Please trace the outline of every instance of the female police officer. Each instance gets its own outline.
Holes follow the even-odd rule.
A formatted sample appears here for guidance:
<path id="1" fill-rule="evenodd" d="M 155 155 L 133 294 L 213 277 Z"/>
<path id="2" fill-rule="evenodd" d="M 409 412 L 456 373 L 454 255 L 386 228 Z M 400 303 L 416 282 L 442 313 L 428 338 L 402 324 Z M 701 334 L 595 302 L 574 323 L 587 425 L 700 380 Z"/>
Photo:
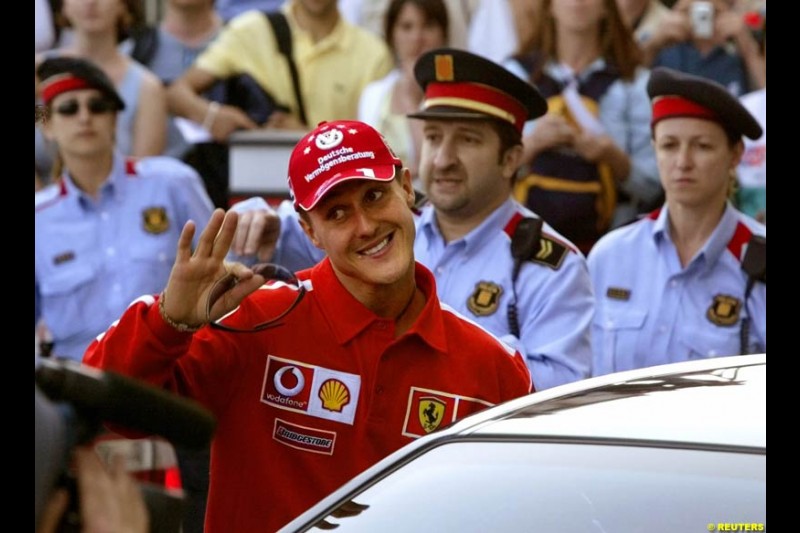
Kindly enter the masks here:
<path id="1" fill-rule="evenodd" d="M 664 206 L 638 222 L 611 232 L 597 243 L 588 259 L 598 303 L 593 328 L 594 375 L 682 360 L 744 353 L 766 350 L 765 227 L 736 209 L 727 201 L 743 149 L 742 135 L 755 140 L 763 132 L 754 117 L 723 87 L 711 81 L 659 67 L 652 72 L 647 89 L 652 102 L 652 136 L 666 201 Z"/>

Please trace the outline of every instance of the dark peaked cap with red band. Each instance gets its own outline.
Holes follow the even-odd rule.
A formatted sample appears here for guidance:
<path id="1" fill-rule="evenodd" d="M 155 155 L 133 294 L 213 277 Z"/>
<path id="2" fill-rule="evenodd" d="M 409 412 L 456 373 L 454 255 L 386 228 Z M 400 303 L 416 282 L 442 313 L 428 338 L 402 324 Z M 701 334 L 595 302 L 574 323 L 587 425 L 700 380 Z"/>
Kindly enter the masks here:
<path id="1" fill-rule="evenodd" d="M 726 130 L 755 140 L 762 136 L 762 129 L 758 122 L 740 102 L 720 84 L 711 80 L 663 67 L 656 67 L 651 72 L 647 87 L 648 94 L 652 102 L 652 127 L 662 119 L 681 117 L 692 117 L 715 121 Z"/>
<path id="2" fill-rule="evenodd" d="M 124 102 L 111 81 L 105 73 L 93 63 L 85 59 L 74 57 L 52 57 L 44 60 L 35 71 L 40 81 L 43 103 L 48 104 L 58 95 L 66 92 L 84 89 L 95 89 L 101 92 L 103 96 L 115 104 L 117 110 L 123 110 L 125 106 Z"/>
<path id="3" fill-rule="evenodd" d="M 417 61 L 414 68 L 416 80 L 426 93 L 420 111 L 407 115 L 411 118 L 452 119 L 496 119 L 511 123 L 520 133 L 525 121 L 540 117 L 547 112 L 547 103 L 536 88 L 499 65 L 485 58 L 463 50 L 448 48 L 438 48 L 425 53 Z"/>

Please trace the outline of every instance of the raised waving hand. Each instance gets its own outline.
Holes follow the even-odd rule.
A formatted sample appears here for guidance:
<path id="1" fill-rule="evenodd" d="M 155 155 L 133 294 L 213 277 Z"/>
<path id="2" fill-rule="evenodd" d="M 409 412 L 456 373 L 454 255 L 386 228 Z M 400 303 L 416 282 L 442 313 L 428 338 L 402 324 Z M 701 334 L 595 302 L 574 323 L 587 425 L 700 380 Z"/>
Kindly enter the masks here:
<path id="1" fill-rule="evenodd" d="M 225 259 L 234 237 L 238 223 L 238 213 L 231 211 L 226 213 L 218 208 L 212 215 L 206 227 L 200 236 L 195 251 L 191 247 L 196 227 L 191 220 L 183 228 L 178 244 L 177 255 L 163 296 L 163 311 L 171 321 L 193 328 L 218 319 L 234 309 L 248 295 L 260 287 L 265 281 L 262 276 L 256 275 L 247 267 L 239 263 L 228 263 Z M 232 274 L 238 281 L 207 309 L 209 295 L 217 281 L 228 275 Z"/>

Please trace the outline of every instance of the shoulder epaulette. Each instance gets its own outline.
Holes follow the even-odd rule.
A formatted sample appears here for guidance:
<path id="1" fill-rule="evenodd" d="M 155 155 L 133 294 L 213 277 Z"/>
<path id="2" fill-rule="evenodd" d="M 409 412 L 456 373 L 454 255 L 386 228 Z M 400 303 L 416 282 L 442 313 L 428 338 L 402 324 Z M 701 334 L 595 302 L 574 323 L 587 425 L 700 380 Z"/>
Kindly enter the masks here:
<path id="1" fill-rule="evenodd" d="M 133 176 L 137 175 L 137 168 L 138 158 L 128 157 L 125 161 L 125 171 L 127 176 Z"/>
<path id="2" fill-rule="evenodd" d="M 540 235 L 540 240 L 538 249 L 535 254 L 527 260 L 547 266 L 555 270 L 559 269 L 565 257 L 571 250 L 576 251 L 572 247 L 554 237 L 542 232 Z M 504 232 L 512 239 L 519 222 L 525 217 L 520 213 L 515 213 L 504 228 Z"/>
<path id="3" fill-rule="evenodd" d="M 64 183 L 61 180 L 59 183 L 47 187 L 35 193 L 35 213 L 53 205 L 66 196 L 68 192 Z"/>
<path id="4" fill-rule="evenodd" d="M 743 223 L 740 220 L 737 224 L 735 231 L 726 248 L 732 253 L 736 260 L 741 262 L 742 258 L 742 252 L 745 244 L 749 242 L 753 234 L 753 232 Z"/>
<path id="5" fill-rule="evenodd" d="M 541 234 L 539 250 L 529 261 L 547 266 L 557 271 L 561 266 L 565 258 L 570 251 L 569 247 L 560 241 L 546 234 Z"/>

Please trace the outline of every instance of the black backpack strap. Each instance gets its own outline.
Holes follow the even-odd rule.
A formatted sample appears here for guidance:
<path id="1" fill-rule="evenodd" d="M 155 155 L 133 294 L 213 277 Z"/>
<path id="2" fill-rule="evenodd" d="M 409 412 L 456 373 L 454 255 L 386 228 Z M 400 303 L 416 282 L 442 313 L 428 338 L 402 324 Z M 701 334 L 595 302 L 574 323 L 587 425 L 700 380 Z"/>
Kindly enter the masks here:
<path id="1" fill-rule="evenodd" d="M 132 35 L 133 44 L 133 48 L 131 52 L 130 57 L 148 68 L 155 55 L 159 45 L 159 41 L 158 28 L 153 26 L 147 26 L 137 31 Z"/>
<path id="2" fill-rule="evenodd" d="M 291 31 L 285 16 L 282 12 L 277 11 L 265 13 L 271 25 L 276 39 L 280 53 L 284 55 L 288 62 L 293 83 L 293 87 L 298 107 L 299 117 L 303 124 L 307 123 L 303 100 L 301 94 L 299 77 L 296 64 L 293 58 L 291 34 Z"/>

